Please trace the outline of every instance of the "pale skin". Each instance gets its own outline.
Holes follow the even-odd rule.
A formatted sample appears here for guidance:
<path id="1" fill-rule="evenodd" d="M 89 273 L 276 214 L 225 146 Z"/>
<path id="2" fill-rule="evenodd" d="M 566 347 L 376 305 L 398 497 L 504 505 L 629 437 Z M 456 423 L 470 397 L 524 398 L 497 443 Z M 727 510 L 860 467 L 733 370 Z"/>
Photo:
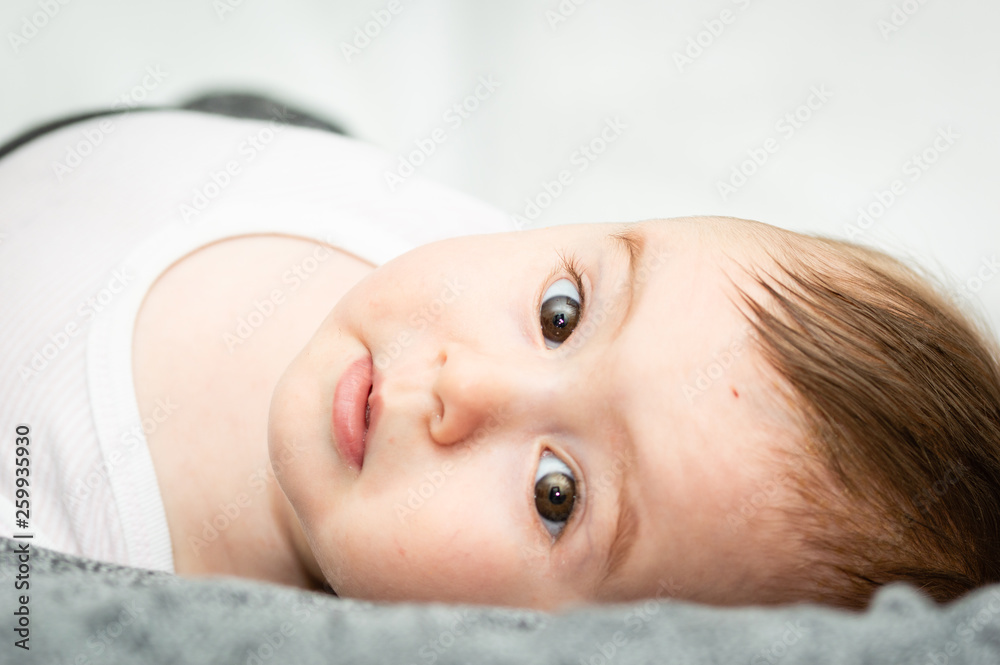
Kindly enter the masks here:
<path id="1" fill-rule="evenodd" d="M 741 504 L 784 471 L 772 453 L 783 437 L 770 401 L 774 388 L 752 351 L 730 279 L 754 293 L 750 278 L 737 266 L 766 261 L 757 241 L 744 232 L 753 223 L 717 217 L 622 224 L 585 224 L 444 240 L 417 248 L 377 268 L 341 252 L 239 348 L 218 350 L 220 333 L 275 281 L 275 276 L 316 244 L 272 235 L 221 243 L 192 256 L 187 278 L 180 263 L 175 287 L 165 281 L 161 298 L 139 314 L 134 351 L 139 408 L 165 394 L 181 394 L 190 406 L 149 436 L 180 574 L 231 574 L 315 589 L 325 579 L 340 596 L 378 600 L 451 601 L 554 609 L 570 605 L 668 595 L 715 604 L 754 603 L 794 560 L 794 526 L 782 523 L 774 499 L 742 527 L 732 527 Z M 367 351 L 375 360 L 378 418 L 369 431 L 361 470 L 341 458 L 330 426 L 334 389 L 345 367 Z M 239 302 L 218 313 L 210 302 L 193 314 L 204 337 L 153 333 L 156 318 L 187 304 L 185 288 L 231 252 L 230 262 L 257 256 L 258 273 L 218 287 L 218 302 Z M 573 283 L 559 261 L 560 251 L 581 269 L 584 306 L 574 330 L 555 349 L 547 346 L 538 313 L 551 286 Z M 545 526 L 535 499 L 536 472 L 544 452 L 559 458 L 575 481 L 576 497 L 568 520 Z M 621 490 L 634 507 L 636 542 L 610 577 L 605 564 L 618 522 Z M 624 324 L 628 250 L 607 235 L 628 229 L 646 239 L 629 321 Z M 203 546 L 189 545 L 242 492 L 249 500 L 236 518 Z M 183 353 L 195 354 L 186 374 L 174 366 Z M 156 353 L 166 345 L 187 345 L 167 360 Z M 269 459 L 276 474 L 253 481 Z"/>

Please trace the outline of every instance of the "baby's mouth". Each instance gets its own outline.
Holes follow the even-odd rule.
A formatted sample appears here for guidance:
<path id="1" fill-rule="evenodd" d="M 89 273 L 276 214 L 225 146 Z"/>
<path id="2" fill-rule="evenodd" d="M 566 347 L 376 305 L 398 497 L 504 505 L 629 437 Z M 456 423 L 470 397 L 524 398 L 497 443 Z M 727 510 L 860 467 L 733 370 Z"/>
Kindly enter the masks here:
<path id="1" fill-rule="evenodd" d="M 368 400 L 366 404 L 365 419 L 364 417 L 365 427 L 365 436 L 367 433 L 367 431 L 370 425 L 370 421 L 371 405 L 370 399 L 372 390 L 372 387 L 370 387 L 368 395 Z"/>

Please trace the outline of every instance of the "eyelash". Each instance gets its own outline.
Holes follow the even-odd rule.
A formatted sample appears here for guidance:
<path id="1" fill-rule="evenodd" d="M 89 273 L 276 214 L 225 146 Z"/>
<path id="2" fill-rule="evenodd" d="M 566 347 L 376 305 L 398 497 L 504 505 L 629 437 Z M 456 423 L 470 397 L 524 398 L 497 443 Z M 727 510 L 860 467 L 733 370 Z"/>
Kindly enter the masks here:
<path id="1" fill-rule="evenodd" d="M 582 277 L 584 271 L 578 258 L 572 254 L 568 257 L 560 253 L 560 261 L 559 268 L 568 273 L 574 282 L 580 295 L 580 309 L 581 313 L 580 322 L 582 324 L 586 309 L 586 300 Z"/>
<path id="2" fill-rule="evenodd" d="M 558 252 L 559 261 L 556 267 L 549 275 L 543 283 L 542 289 L 537 299 L 536 314 L 543 303 L 542 299 L 548 287 L 555 282 L 555 278 L 562 273 L 569 275 L 580 296 L 579 303 L 580 314 L 577 327 L 583 326 L 587 318 L 587 299 L 583 282 L 582 276 L 585 271 L 579 258 L 574 254 L 567 255 L 562 252 Z"/>

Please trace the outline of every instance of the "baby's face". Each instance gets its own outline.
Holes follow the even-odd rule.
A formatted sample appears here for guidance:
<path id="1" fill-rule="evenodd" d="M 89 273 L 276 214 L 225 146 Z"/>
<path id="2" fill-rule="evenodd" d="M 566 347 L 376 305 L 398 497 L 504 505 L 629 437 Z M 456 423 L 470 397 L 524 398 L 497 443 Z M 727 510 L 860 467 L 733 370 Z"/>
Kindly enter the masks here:
<path id="1" fill-rule="evenodd" d="M 270 410 L 269 447 L 280 485 L 292 504 L 322 572 L 340 596 L 380 600 L 428 600 L 552 608 L 567 604 L 669 595 L 722 604 L 753 601 L 756 582 L 779 574 L 790 551 L 785 527 L 771 510 L 781 498 L 783 469 L 768 455 L 777 441 L 764 425 L 769 391 L 727 275 L 745 287 L 749 281 L 733 260 L 746 264 L 760 253 L 736 231 L 750 223 L 726 219 L 684 219 L 625 224 L 585 224 L 449 239 L 418 248 L 377 268 L 342 298 L 280 379 Z M 340 454 L 331 422 L 336 384 L 350 364 L 369 353 L 374 362 L 373 416 L 360 469 Z M 629 244 L 608 235 L 627 231 L 637 239 L 631 270 Z M 563 255 L 580 270 L 580 285 L 560 259 Z"/>

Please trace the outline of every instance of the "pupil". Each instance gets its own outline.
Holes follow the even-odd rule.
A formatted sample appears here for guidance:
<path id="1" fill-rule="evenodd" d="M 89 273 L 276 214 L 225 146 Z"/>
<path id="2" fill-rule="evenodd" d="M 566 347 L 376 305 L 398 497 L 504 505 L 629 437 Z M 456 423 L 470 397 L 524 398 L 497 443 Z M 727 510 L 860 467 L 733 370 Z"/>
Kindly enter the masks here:
<path id="1" fill-rule="evenodd" d="M 561 328 L 565 327 L 566 323 L 566 319 L 564 314 L 560 313 L 553 317 L 553 324 L 558 327 Z"/>
<path id="2" fill-rule="evenodd" d="M 551 487 L 549 494 L 549 499 L 551 503 L 558 505 L 564 502 L 567 497 L 562 493 L 558 487 Z"/>

